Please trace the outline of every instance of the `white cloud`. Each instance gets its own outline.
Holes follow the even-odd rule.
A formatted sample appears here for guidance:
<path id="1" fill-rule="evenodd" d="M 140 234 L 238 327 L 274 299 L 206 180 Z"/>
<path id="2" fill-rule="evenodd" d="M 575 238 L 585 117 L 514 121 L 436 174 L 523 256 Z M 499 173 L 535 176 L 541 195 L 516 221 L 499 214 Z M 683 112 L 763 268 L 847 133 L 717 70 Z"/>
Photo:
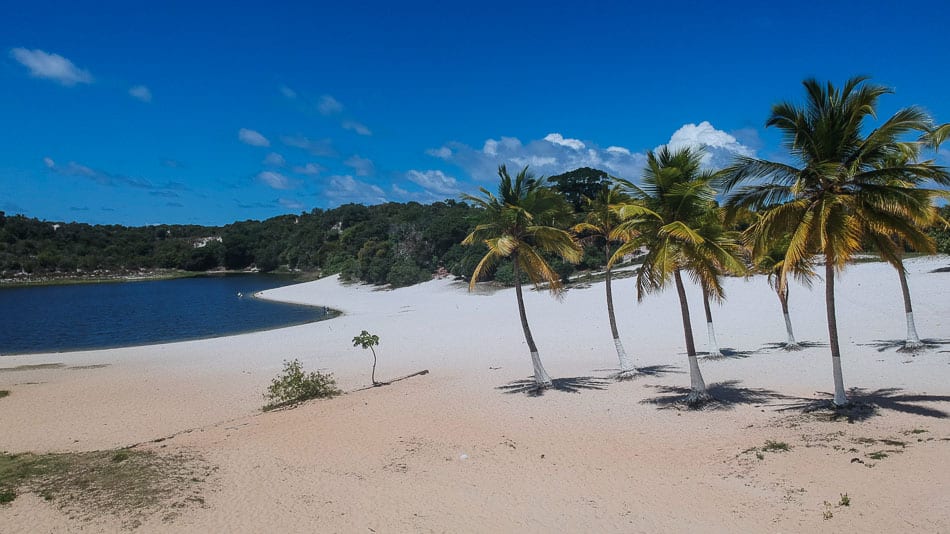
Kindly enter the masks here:
<path id="1" fill-rule="evenodd" d="M 49 157 L 44 157 L 43 159 L 44 163 L 48 168 L 53 169 L 56 167 L 55 162 Z"/>
<path id="2" fill-rule="evenodd" d="M 358 122 L 350 120 L 342 122 L 342 126 L 344 129 L 353 131 L 360 135 L 367 136 L 373 135 L 369 128 L 362 124 Z"/>
<path id="3" fill-rule="evenodd" d="M 406 178 L 429 192 L 444 195 L 456 195 L 460 190 L 456 179 L 446 175 L 441 170 L 431 170 L 423 171 L 411 170 L 406 173 Z"/>
<path id="4" fill-rule="evenodd" d="M 295 183 L 285 176 L 277 172 L 271 171 L 262 171 L 257 176 L 257 180 L 274 189 L 285 190 L 292 189 L 296 187 Z"/>
<path id="5" fill-rule="evenodd" d="M 280 139 L 285 145 L 305 150 L 314 156 L 329 157 L 336 156 L 336 153 L 332 147 L 330 139 L 312 140 L 303 136 L 284 136 Z"/>
<path id="6" fill-rule="evenodd" d="M 301 210 L 304 208 L 304 204 L 294 199 L 279 198 L 278 203 L 285 208 L 292 210 Z"/>
<path id="7" fill-rule="evenodd" d="M 293 167 L 292 171 L 297 174 L 301 174 L 311 176 L 317 175 L 325 170 L 325 168 L 317 164 L 313 163 L 307 163 L 302 166 L 297 166 Z"/>
<path id="8" fill-rule="evenodd" d="M 390 186 L 394 194 L 400 197 L 409 197 L 413 194 L 408 191 L 400 187 L 395 183 Z"/>
<path id="9" fill-rule="evenodd" d="M 452 155 L 452 151 L 448 146 L 444 146 L 437 149 L 428 149 L 424 152 L 431 156 L 439 158 L 444 160 L 449 159 Z"/>
<path id="10" fill-rule="evenodd" d="M 470 177 L 478 182 L 491 182 L 496 179 L 498 166 L 505 163 L 511 171 L 517 172 L 526 165 L 534 175 L 549 176 L 582 167 L 591 167 L 605 170 L 612 175 L 636 181 L 641 175 L 646 162 L 646 152 L 635 152 L 628 148 L 617 145 L 608 145 L 605 149 L 595 144 L 565 137 L 556 132 L 539 139 L 523 142 L 516 138 L 506 137 L 486 140 L 480 149 L 456 142 L 450 142 L 437 149 L 429 149 L 427 153 L 459 167 Z M 716 129 L 708 121 L 697 124 L 686 124 L 671 136 L 670 143 L 672 147 L 704 145 L 707 152 L 704 162 L 705 167 L 720 168 L 728 164 L 735 154 L 755 156 L 755 149 L 737 140 L 733 135 Z M 743 139 L 754 139 L 751 132 L 744 132 Z M 459 186 L 464 189 L 463 181 Z"/>
<path id="11" fill-rule="evenodd" d="M 344 164 L 354 169 L 355 174 L 358 176 L 369 176 L 375 173 L 374 163 L 369 159 L 360 157 L 359 155 L 354 155 L 343 162 Z"/>
<path id="12" fill-rule="evenodd" d="M 13 48 L 10 52 L 11 57 L 29 69 L 30 75 L 34 77 L 53 80 L 65 86 L 71 86 L 81 83 L 93 83 L 93 77 L 88 71 L 78 68 L 68 59 L 55 53 L 51 54 L 39 49 L 30 50 L 23 48 Z"/>
<path id="13" fill-rule="evenodd" d="M 580 150 L 586 148 L 584 143 L 577 139 L 564 138 L 560 133 L 551 133 L 544 137 L 544 140 L 554 144 L 567 147 L 576 150 Z"/>
<path id="14" fill-rule="evenodd" d="M 378 186 L 357 180 L 348 175 L 338 175 L 330 177 L 327 187 L 324 192 L 324 195 L 331 200 L 339 204 L 350 202 L 373 204 L 383 203 L 387 201 L 384 191 Z"/>
<path id="15" fill-rule="evenodd" d="M 342 104 L 332 96 L 328 95 L 321 96 L 317 106 L 319 112 L 324 115 L 331 115 L 339 113 L 344 109 Z"/>
<path id="16" fill-rule="evenodd" d="M 278 88 L 283 96 L 289 99 L 294 99 L 297 97 L 297 93 L 292 89 L 286 86 L 282 85 Z"/>
<path id="17" fill-rule="evenodd" d="M 715 128 L 707 120 L 697 124 L 686 124 L 674 132 L 666 146 L 673 150 L 689 147 L 696 148 L 705 147 L 706 154 L 703 159 L 704 166 L 716 168 L 723 167 L 729 164 L 734 155 L 755 156 L 755 150 L 739 142 L 733 135 Z"/>
<path id="18" fill-rule="evenodd" d="M 143 102 L 150 103 L 152 100 L 152 94 L 150 90 L 146 86 L 142 85 L 137 85 L 129 89 L 129 95 Z"/>
<path id="19" fill-rule="evenodd" d="M 257 131 L 244 128 L 241 128 L 238 133 L 239 140 L 249 145 L 264 147 L 270 146 L 269 140 Z"/>
<path id="20" fill-rule="evenodd" d="M 564 142 L 552 143 L 550 134 L 547 139 L 543 138 L 522 143 L 518 138 L 507 137 L 486 140 L 480 150 L 461 143 L 450 142 L 433 154 L 449 163 L 457 165 L 476 181 L 489 182 L 496 180 L 498 166 L 505 163 L 511 171 L 519 171 L 526 165 L 533 174 L 549 176 L 582 167 L 593 167 L 608 171 L 614 175 L 632 179 L 639 176 L 645 162 L 645 156 L 613 145 L 610 150 L 600 148 L 592 144 L 576 143 L 571 139 L 557 138 Z"/>
<path id="21" fill-rule="evenodd" d="M 280 153 L 271 152 L 266 156 L 264 160 L 264 164 L 272 166 L 283 167 L 286 163 L 285 159 Z"/>

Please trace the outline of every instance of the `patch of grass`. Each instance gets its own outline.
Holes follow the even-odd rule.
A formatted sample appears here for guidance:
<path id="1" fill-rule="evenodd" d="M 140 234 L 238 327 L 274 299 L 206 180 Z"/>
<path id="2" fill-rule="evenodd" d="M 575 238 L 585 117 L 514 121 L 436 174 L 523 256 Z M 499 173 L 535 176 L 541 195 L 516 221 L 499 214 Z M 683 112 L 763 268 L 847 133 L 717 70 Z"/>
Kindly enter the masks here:
<path id="1" fill-rule="evenodd" d="M 264 397 L 268 402 L 262 409 L 266 411 L 315 398 L 330 398 L 343 393 L 337 386 L 332 374 L 325 374 L 317 372 L 304 373 L 298 359 L 292 361 L 284 361 L 285 366 L 282 373 L 273 379 Z"/>
<path id="2" fill-rule="evenodd" d="M 760 460 L 763 460 L 765 457 L 763 453 L 761 452 L 756 452 L 756 458 Z"/>
<path id="3" fill-rule="evenodd" d="M 6 397 L 10 395 L 10 391 L 8 390 L 0 390 L 0 398 L 2 398 Z"/>
<path id="4" fill-rule="evenodd" d="M 786 452 L 790 450 L 790 446 L 786 442 L 782 442 L 770 440 L 767 440 L 765 444 L 762 448 L 763 451 L 768 452 Z"/>
<path id="5" fill-rule="evenodd" d="M 841 506 L 850 506 L 850 498 L 847 493 L 842 493 L 844 494 L 840 494 L 840 499 L 838 505 Z"/>
<path id="6" fill-rule="evenodd" d="M 878 442 L 888 445 L 893 446 L 898 446 L 902 447 L 902 448 L 906 446 L 906 442 L 901 441 L 897 440 L 886 439 L 882 439 Z"/>
<path id="7" fill-rule="evenodd" d="M 72 516 L 87 519 L 103 511 L 125 518 L 144 514 L 168 507 L 179 508 L 200 498 L 201 487 L 192 480 L 204 478 L 213 470 L 197 458 L 184 455 L 160 455 L 153 452 L 131 449 L 112 450 L 70 453 L 33 454 L 0 454 L 0 503 L 13 501 L 18 493 L 31 492 L 70 511 Z"/>
<path id="8" fill-rule="evenodd" d="M 883 451 L 876 451 L 866 455 L 870 458 L 874 460 L 881 460 L 888 457 L 887 453 Z"/>
<path id="9" fill-rule="evenodd" d="M 877 442 L 877 440 L 873 438 L 862 437 L 858 437 L 853 439 L 853 442 L 861 444 L 873 444 Z"/>
<path id="10" fill-rule="evenodd" d="M 909 431 L 904 432 L 904 434 L 919 434 L 926 433 L 929 431 L 925 429 L 916 428 Z"/>

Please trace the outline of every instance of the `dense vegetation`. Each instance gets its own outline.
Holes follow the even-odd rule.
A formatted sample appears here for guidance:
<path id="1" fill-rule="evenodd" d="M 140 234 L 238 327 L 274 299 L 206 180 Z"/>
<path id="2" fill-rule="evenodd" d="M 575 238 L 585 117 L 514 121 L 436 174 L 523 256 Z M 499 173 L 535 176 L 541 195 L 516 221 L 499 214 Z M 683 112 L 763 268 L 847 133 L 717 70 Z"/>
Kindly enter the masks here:
<path id="1" fill-rule="evenodd" d="M 326 211 L 318 209 L 299 215 L 285 215 L 262 221 L 249 220 L 218 227 L 183 225 L 159 225 L 143 227 L 110 226 L 42 221 L 20 215 L 6 216 L 0 212 L 0 275 L 6 279 L 22 272 L 37 275 L 51 273 L 91 273 L 95 271 L 126 271 L 142 269 L 180 269 L 188 271 L 259 269 L 264 272 L 280 270 L 343 274 L 347 278 L 378 284 L 408 285 L 429 279 L 440 266 L 455 274 L 471 273 L 479 252 L 461 248 L 460 242 L 469 230 L 474 208 L 462 203 L 449 200 L 426 205 L 414 203 L 367 206 L 350 204 Z"/>

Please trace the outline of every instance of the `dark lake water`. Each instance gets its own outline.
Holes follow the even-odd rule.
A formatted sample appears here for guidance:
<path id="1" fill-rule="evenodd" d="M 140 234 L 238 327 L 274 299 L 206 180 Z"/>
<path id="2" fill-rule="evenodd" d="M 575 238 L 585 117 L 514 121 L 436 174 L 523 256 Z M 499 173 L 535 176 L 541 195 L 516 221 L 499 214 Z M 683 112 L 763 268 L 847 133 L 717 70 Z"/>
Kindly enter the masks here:
<path id="1" fill-rule="evenodd" d="M 325 308 L 275 303 L 251 297 L 254 292 L 292 284 L 291 280 L 273 275 L 244 275 L 214 276 L 158 281 L 10 288 L 0 289 L 0 355 L 27 353 L 67 351 L 149 344 L 219 336 L 317 321 L 328 317 Z"/>

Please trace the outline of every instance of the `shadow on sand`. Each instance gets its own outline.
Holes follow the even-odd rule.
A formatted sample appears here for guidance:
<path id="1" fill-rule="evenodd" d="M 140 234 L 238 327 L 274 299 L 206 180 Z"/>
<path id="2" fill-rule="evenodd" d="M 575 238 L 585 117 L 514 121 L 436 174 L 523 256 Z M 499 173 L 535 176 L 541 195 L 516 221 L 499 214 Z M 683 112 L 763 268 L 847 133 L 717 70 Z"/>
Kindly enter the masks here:
<path id="1" fill-rule="evenodd" d="M 619 368 L 595 369 L 594 372 L 604 372 L 608 373 L 607 378 L 611 380 L 620 381 L 629 381 L 644 378 L 661 377 L 667 374 L 682 374 L 686 372 L 675 365 L 655 365 L 649 366 L 636 367 L 635 371 L 626 373 L 621 373 Z"/>
<path id="2" fill-rule="evenodd" d="M 809 341 L 801 341 L 797 342 L 797 348 L 788 349 L 788 342 L 778 342 L 765 344 L 761 350 L 785 350 L 789 352 L 819 347 L 827 347 L 828 343 Z"/>
<path id="3" fill-rule="evenodd" d="M 883 352 L 889 350 L 895 350 L 898 352 L 910 353 L 911 354 L 932 349 L 938 349 L 950 345 L 950 339 L 943 339 L 927 338 L 921 340 L 922 346 L 914 349 L 904 349 L 906 339 L 875 340 L 869 343 L 863 343 L 858 345 L 874 347 L 879 352 Z"/>
<path id="4" fill-rule="evenodd" d="M 818 394 L 825 398 L 811 399 L 787 397 L 791 402 L 779 404 L 778 411 L 798 411 L 826 416 L 830 420 L 847 419 L 848 422 L 863 421 L 880 414 L 883 409 L 928 417 L 941 418 L 950 417 L 948 412 L 920 404 L 936 402 L 950 402 L 950 396 L 905 393 L 899 388 L 887 388 L 870 391 L 860 388 L 851 388 L 849 392 L 850 405 L 838 408 L 831 403 L 832 394 L 824 392 Z"/>
<path id="5" fill-rule="evenodd" d="M 652 404 L 662 408 L 678 408 L 716 410 L 727 410 L 732 409 L 737 405 L 756 405 L 767 404 L 774 401 L 791 399 L 789 397 L 774 391 L 765 389 L 739 387 L 740 381 L 732 380 L 713 384 L 707 387 L 707 392 L 713 398 L 698 406 L 689 406 L 684 402 L 691 390 L 687 387 L 657 385 L 649 386 L 657 390 L 661 394 L 639 401 L 644 404 Z"/>
<path id="6" fill-rule="evenodd" d="M 521 380 L 514 381 L 496 388 L 507 394 L 513 394 L 522 393 L 534 397 L 541 396 L 548 391 L 558 391 L 572 393 L 579 393 L 583 390 L 604 390 L 609 383 L 607 379 L 587 376 L 585 377 L 578 377 L 558 378 L 552 379 L 552 386 L 545 388 L 539 388 L 533 377 Z"/>

